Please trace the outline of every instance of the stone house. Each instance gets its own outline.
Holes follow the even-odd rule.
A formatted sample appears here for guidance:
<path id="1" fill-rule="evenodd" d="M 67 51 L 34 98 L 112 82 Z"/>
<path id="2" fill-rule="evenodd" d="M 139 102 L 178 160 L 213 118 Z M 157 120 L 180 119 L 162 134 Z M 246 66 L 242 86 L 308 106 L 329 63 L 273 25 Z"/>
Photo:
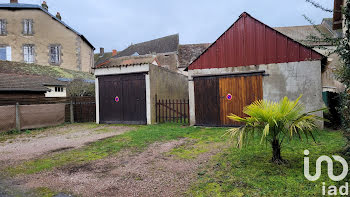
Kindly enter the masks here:
<path id="1" fill-rule="evenodd" d="M 45 1 L 40 5 L 18 3 L 18 0 L 10 0 L 10 3 L 0 4 L 0 60 L 14 61 L 28 63 L 33 63 L 41 65 L 52 65 L 67 69 L 86 72 L 91 72 L 94 62 L 94 46 L 82 35 L 62 21 L 61 15 L 58 12 L 56 16 L 51 14 Z"/>

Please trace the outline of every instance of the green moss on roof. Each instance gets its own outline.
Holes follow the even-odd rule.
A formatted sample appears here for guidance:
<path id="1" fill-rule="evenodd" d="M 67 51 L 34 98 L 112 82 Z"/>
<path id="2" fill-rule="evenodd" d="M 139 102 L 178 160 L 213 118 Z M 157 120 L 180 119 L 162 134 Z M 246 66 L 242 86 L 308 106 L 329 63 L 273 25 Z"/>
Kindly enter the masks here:
<path id="1" fill-rule="evenodd" d="M 17 62 L 1 61 L 0 62 L 0 72 L 2 73 L 15 74 L 24 74 L 33 75 L 48 76 L 54 78 L 82 79 L 89 79 L 91 80 L 95 78 L 92 74 L 78 71 L 74 71 L 62 68 L 55 66 L 45 66 L 33 64 L 29 64 Z"/>

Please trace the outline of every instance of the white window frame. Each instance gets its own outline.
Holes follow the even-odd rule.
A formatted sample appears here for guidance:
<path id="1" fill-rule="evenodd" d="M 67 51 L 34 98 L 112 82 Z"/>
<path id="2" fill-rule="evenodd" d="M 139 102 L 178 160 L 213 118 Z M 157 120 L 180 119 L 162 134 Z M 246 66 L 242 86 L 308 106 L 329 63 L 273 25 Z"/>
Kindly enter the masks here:
<path id="1" fill-rule="evenodd" d="M 64 92 L 64 88 L 62 87 L 60 87 L 56 86 L 55 88 L 55 92 Z"/>
<path id="2" fill-rule="evenodd" d="M 49 60 L 51 64 L 56 65 L 60 65 L 61 61 L 61 46 L 59 45 L 50 45 L 50 60 Z"/>
<path id="3" fill-rule="evenodd" d="M 35 52 L 34 45 L 30 44 L 25 44 L 27 45 L 23 45 L 23 54 L 24 62 L 27 63 L 34 63 L 35 61 Z"/>
<path id="4" fill-rule="evenodd" d="M 33 20 L 31 19 L 24 19 L 23 22 L 23 34 L 26 35 L 33 35 Z"/>

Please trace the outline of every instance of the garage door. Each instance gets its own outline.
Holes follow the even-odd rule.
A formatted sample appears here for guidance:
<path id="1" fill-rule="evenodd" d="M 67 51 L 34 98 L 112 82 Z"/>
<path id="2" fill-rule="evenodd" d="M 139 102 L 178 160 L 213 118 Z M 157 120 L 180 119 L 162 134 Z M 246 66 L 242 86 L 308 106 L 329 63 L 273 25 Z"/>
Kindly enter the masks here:
<path id="1" fill-rule="evenodd" d="M 125 124 L 147 124 L 146 111 L 146 95 L 145 74 L 133 74 L 131 75 L 123 75 L 105 76 L 99 77 L 99 88 L 100 116 L 100 123 Z"/>
<path id="2" fill-rule="evenodd" d="M 235 75 L 216 77 L 200 77 L 194 78 L 195 94 L 196 125 L 214 126 L 240 126 L 241 124 L 228 119 L 227 116 L 232 113 L 241 116 L 245 116 L 243 113 L 243 108 L 255 101 L 263 98 L 262 79 L 262 75 L 243 75 L 239 76 Z"/>

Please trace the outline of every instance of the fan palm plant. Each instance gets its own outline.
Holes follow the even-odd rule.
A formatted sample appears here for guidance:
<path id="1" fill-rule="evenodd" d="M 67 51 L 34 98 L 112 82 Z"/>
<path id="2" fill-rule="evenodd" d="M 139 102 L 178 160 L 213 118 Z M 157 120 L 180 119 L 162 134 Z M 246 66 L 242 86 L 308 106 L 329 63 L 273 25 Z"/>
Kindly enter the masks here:
<path id="1" fill-rule="evenodd" d="M 250 141 L 250 137 L 254 137 L 254 133 L 258 133 L 261 137 L 261 142 L 271 144 L 273 152 L 272 163 L 282 164 L 286 162 L 286 161 L 282 159 L 281 152 L 281 146 L 285 139 L 292 139 L 295 135 L 301 140 L 304 134 L 308 139 L 309 135 L 314 140 L 313 132 L 316 127 L 315 121 L 321 118 L 311 113 L 324 110 L 324 108 L 313 112 L 304 113 L 304 106 L 299 101 L 302 96 L 300 96 L 296 101 L 292 101 L 285 97 L 279 102 L 268 101 L 262 100 L 256 101 L 250 105 L 245 107 L 243 111 L 248 117 L 242 117 L 232 114 L 228 116 L 231 120 L 244 123 L 244 126 L 237 128 L 231 128 L 228 132 L 233 138 L 237 138 L 237 146 L 241 148 Z"/>

